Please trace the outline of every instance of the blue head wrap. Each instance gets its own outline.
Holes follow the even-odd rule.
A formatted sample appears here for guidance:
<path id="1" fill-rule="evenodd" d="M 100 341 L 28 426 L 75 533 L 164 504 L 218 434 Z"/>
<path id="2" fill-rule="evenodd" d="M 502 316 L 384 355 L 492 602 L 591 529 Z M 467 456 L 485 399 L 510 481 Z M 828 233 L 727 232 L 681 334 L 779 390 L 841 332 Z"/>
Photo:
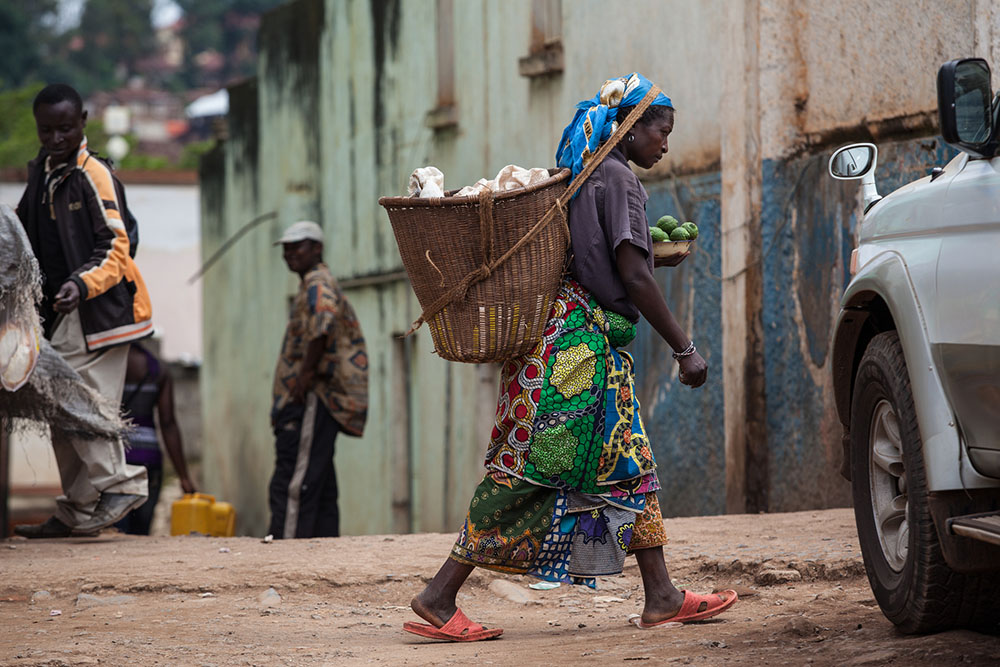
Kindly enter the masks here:
<path id="1" fill-rule="evenodd" d="M 634 72 L 629 75 L 606 81 L 597 95 L 592 99 L 579 102 L 576 106 L 577 111 L 571 123 L 565 128 L 556 153 L 557 166 L 571 169 L 573 179 L 579 174 L 600 145 L 608 139 L 617 126 L 616 119 L 619 106 L 627 107 L 639 104 L 652 87 L 652 83 L 641 74 Z M 671 99 L 660 92 L 651 104 L 672 107 Z"/>

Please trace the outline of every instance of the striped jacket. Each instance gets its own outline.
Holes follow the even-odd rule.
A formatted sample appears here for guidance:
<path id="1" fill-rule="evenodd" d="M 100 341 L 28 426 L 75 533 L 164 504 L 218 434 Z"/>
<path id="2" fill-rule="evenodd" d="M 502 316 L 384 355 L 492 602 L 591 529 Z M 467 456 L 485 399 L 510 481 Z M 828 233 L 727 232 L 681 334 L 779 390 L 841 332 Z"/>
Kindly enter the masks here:
<path id="1" fill-rule="evenodd" d="M 106 163 L 90 154 L 85 138 L 78 151 L 75 164 L 54 168 L 46 180 L 46 154 L 44 149 L 29 164 L 28 184 L 17 210 L 36 257 L 40 257 L 38 225 L 56 223 L 64 256 L 71 273 L 69 278 L 80 287 L 80 316 L 88 351 L 94 351 L 140 339 L 152 334 L 151 304 L 143 279 L 129 253 L 129 244 L 110 170 Z M 47 336 L 52 331 L 46 326 Z"/>

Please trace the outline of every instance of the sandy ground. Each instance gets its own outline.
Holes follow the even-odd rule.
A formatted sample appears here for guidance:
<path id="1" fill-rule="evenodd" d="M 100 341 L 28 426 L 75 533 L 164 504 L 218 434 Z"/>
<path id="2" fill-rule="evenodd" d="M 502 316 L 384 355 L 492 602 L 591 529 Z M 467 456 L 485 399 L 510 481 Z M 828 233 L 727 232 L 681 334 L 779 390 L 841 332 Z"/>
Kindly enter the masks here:
<path id="1" fill-rule="evenodd" d="M 1000 662 L 1000 637 L 962 630 L 917 637 L 899 635 L 879 611 L 866 581 L 850 509 L 783 514 L 668 519 L 666 525 L 672 540 L 665 553 L 676 584 L 700 592 L 733 587 L 742 600 L 726 614 L 702 623 L 642 631 L 628 624 L 628 616 L 641 611 L 640 578 L 632 558 L 621 576 L 600 579 L 597 591 L 577 586 L 534 591 L 526 587 L 535 581 L 477 570 L 459 596 L 460 606 L 476 621 L 506 630 L 499 640 L 467 644 L 435 643 L 401 631 L 404 620 L 416 620 L 407 603 L 436 571 L 451 546 L 453 535 L 433 534 L 339 538 L 266 543 L 254 538 L 132 537 L 106 532 L 97 538 L 29 541 L 15 538 L 0 544 L 0 665 L 437 665 L 720 664 L 743 665 L 986 665 Z"/>

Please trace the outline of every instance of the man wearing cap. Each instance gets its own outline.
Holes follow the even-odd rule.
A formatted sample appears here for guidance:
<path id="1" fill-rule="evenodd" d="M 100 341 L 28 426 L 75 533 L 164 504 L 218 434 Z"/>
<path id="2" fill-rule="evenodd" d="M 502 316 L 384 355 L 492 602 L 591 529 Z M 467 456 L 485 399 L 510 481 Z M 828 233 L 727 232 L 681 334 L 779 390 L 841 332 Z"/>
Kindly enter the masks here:
<path id="1" fill-rule="evenodd" d="M 337 506 L 337 486 L 333 462 L 335 438 L 339 432 L 361 437 L 366 420 L 368 365 L 365 343 L 357 317 L 322 259 L 323 233 L 317 222 L 301 221 L 289 226 L 276 244 L 283 246 L 283 257 L 290 270 L 300 276 L 301 282 L 292 307 L 275 373 L 271 419 L 276 439 L 276 465 L 269 487 L 271 519 L 269 532 L 277 539 L 339 536 L 339 514 Z"/>

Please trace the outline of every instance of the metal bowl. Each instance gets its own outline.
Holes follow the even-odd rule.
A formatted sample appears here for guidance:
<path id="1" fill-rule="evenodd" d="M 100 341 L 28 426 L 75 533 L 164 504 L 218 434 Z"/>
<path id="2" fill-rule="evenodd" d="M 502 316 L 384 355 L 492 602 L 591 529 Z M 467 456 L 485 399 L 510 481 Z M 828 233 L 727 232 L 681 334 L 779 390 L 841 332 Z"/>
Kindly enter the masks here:
<path id="1" fill-rule="evenodd" d="M 652 245 L 654 259 L 667 259 L 688 252 L 694 240 L 687 240 L 685 241 L 672 241 L 654 242 Z"/>

